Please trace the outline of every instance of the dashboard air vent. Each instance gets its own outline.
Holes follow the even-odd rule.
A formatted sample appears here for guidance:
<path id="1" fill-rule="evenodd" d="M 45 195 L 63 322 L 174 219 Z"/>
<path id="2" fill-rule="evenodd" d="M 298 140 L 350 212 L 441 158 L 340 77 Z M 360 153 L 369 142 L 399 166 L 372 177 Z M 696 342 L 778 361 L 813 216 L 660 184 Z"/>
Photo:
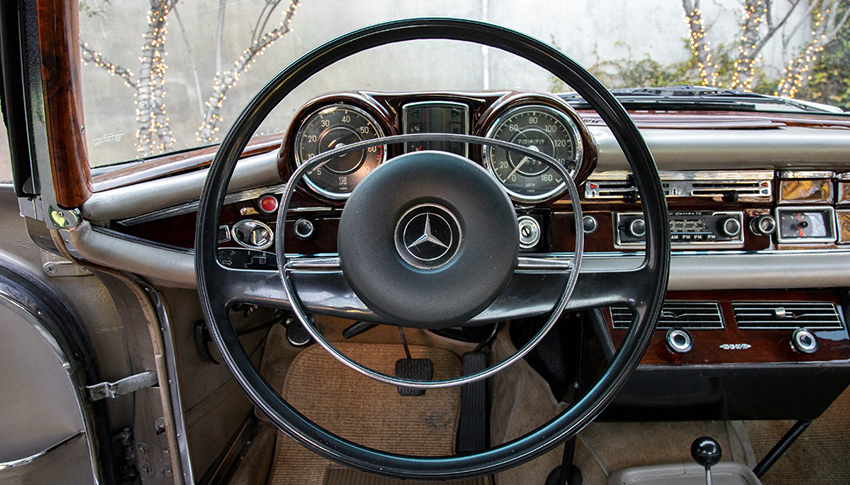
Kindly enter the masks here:
<path id="1" fill-rule="evenodd" d="M 795 329 L 801 327 L 823 330 L 844 328 L 836 304 L 828 302 L 734 302 L 732 306 L 736 322 L 739 329 Z"/>
<path id="2" fill-rule="evenodd" d="M 657 328 L 659 330 L 665 330 L 675 327 L 687 329 L 703 330 L 724 329 L 720 307 L 717 302 L 702 302 L 666 301 L 663 305 Z M 632 313 L 627 307 L 617 306 L 612 306 L 611 311 L 614 328 L 625 329 L 629 327 L 633 317 Z"/>
<path id="3" fill-rule="evenodd" d="M 746 170 L 744 171 L 665 171 L 659 172 L 665 194 L 669 198 L 679 197 L 768 202 L 772 201 L 772 190 L 773 170 Z M 633 199 L 637 198 L 636 189 L 631 174 L 626 171 L 607 171 L 595 173 L 585 184 L 585 199 Z"/>

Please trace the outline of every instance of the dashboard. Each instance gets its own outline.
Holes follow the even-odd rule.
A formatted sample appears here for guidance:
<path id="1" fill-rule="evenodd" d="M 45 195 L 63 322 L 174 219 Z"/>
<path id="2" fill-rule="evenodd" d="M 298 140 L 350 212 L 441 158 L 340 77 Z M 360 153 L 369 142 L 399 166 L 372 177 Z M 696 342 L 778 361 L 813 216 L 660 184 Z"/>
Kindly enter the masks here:
<path id="1" fill-rule="evenodd" d="M 670 289 L 654 339 L 642 362 L 642 368 L 687 369 L 733 365 L 795 365 L 816 371 L 850 362 L 850 337 L 847 330 L 849 295 L 842 265 L 850 251 L 850 124 L 844 117 L 756 113 L 632 112 L 655 156 L 667 200 L 674 259 Z M 308 255 L 334 255 L 337 251 L 337 225 L 347 197 L 370 171 L 409 151 L 437 149 L 467 157 L 487 170 L 503 185 L 515 204 L 522 254 L 554 255 L 572 252 L 575 238 L 572 209 L 557 176 L 537 162 L 491 147 L 453 142 L 385 145 L 346 154 L 307 174 L 306 183 L 298 187 L 283 229 L 275 226 L 283 183 L 302 162 L 318 153 L 360 141 L 406 133 L 459 133 L 510 141 L 552 156 L 573 174 L 580 188 L 587 263 L 639 264 L 646 232 L 639 196 L 614 139 L 595 113 L 577 110 L 557 96 L 519 92 L 459 93 L 455 92 L 378 93 L 334 92 L 311 100 L 297 112 L 282 139 L 242 160 L 246 164 L 221 211 L 220 263 L 236 267 L 275 270 L 276 261 L 271 247 L 276 232 L 283 231 L 288 251 Z M 96 194 L 86 216 L 97 221 L 99 210 L 113 215 L 97 229 L 177 252 L 189 252 L 193 246 L 197 201 L 162 195 L 145 214 L 115 218 L 118 208 L 99 209 Z M 629 309 L 621 307 L 595 309 L 605 352 L 611 354 L 628 331 Z M 156 182 L 170 187 L 168 178 Z"/>

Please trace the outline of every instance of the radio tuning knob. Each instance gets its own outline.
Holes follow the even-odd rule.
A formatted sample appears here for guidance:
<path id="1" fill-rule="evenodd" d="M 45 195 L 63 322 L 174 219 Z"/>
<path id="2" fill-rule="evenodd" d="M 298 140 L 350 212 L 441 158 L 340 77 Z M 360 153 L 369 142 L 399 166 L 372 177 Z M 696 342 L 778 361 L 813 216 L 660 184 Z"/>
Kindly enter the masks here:
<path id="1" fill-rule="evenodd" d="M 729 237 L 737 237 L 741 232 L 741 224 L 736 217 L 730 217 L 725 219 L 724 219 L 721 225 L 721 230 L 723 234 Z"/>

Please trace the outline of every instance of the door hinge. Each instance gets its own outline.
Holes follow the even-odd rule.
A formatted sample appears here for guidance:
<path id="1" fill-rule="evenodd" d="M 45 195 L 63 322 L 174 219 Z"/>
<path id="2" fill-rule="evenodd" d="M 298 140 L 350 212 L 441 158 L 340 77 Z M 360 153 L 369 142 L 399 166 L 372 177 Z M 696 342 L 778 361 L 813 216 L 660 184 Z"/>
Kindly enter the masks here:
<path id="1" fill-rule="evenodd" d="M 115 398 L 119 396 L 131 393 L 141 389 L 152 387 L 158 384 L 158 380 L 156 372 L 152 371 L 147 371 L 142 373 L 130 376 L 115 382 L 103 382 L 86 387 L 90 401 L 94 402 L 106 398 Z"/>

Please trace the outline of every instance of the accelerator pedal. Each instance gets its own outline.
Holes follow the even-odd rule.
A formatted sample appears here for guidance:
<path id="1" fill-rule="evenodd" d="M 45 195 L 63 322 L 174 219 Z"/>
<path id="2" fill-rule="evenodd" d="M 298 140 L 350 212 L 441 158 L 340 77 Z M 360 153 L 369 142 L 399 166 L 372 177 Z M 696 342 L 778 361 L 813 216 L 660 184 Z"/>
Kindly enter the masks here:
<path id="1" fill-rule="evenodd" d="M 477 452 L 486 449 L 488 444 L 488 435 L 487 396 L 486 392 L 487 388 L 486 380 L 480 380 L 461 387 L 461 406 L 458 429 L 456 448 L 458 454 Z M 486 355 L 480 352 L 471 352 L 464 354 L 462 362 L 462 374 L 466 376 L 485 370 L 487 366 Z"/>

